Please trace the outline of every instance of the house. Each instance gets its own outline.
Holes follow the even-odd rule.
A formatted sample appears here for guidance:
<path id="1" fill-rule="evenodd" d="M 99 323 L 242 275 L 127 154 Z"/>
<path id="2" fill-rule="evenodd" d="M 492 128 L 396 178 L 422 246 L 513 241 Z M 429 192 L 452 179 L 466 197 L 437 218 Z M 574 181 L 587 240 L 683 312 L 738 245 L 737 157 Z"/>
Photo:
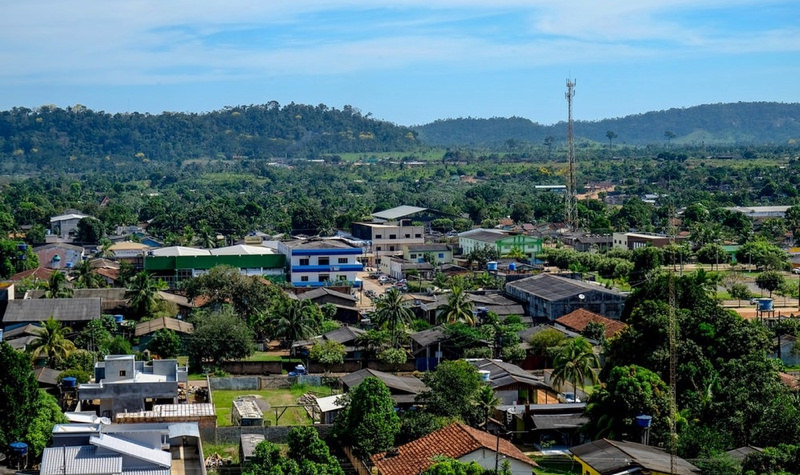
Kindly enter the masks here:
<path id="1" fill-rule="evenodd" d="M 84 248 L 79 246 L 63 243 L 53 243 L 35 247 L 33 250 L 38 258 L 40 266 L 57 270 L 69 270 L 77 267 L 82 262 L 84 255 Z"/>
<path id="2" fill-rule="evenodd" d="M 11 282 L 19 282 L 27 279 L 33 283 L 48 282 L 53 273 L 58 271 L 48 268 L 39 266 L 34 269 L 31 269 L 19 272 L 7 278 Z"/>
<path id="3" fill-rule="evenodd" d="M 589 422 L 589 417 L 585 415 L 586 402 L 574 403 L 543 404 L 530 406 L 527 414 L 529 426 L 529 431 L 533 436 L 533 440 L 541 446 L 547 445 L 552 449 L 558 447 L 571 447 L 585 442 L 585 436 L 581 432 L 582 426 Z"/>
<path id="4" fill-rule="evenodd" d="M 447 244 L 434 243 L 432 244 L 411 244 L 403 247 L 403 259 L 409 261 L 421 263 L 424 262 L 429 262 L 435 265 L 452 263 L 453 259 L 453 251 Z"/>
<path id="5" fill-rule="evenodd" d="M 383 258 L 380 265 L 381 272 L 399 280 L 406 278 L 411 278 L 411 274 L 415 274 L 427 279 L 431 278 L 434 269 L 434 265 L 428 262 L 424 262 L 411 261 L 396 257 Z"/>
<path id="6" fill-rule="evenodd" d="M 632 442 L 601 439 L 571 448 L 571 452 L 575 461 L 581 464 L 580 473 L 592 475 L 606 475 L 628 473 L 648 473 L 654 475 L 664 475 L 668 474 L 681 475 L 691 475 L 701 473 L 700 469 L 681 458 L 676 456 L 671 462 L 672 455 L 658 448 Z"/>
<path id="7" fill-rule="evenodd" d="M 197 423 L 143 423 L 139 424 L 57 424 L 53 429 L 53 446 L 44 449 L 39 474 L 44 475 L 84 475 L 89 474 L 140 475 L 168 475 L 178 473 L 206 474 L 202 445 Z"/>
<path id="8" fill-rule="evenodd" d="M 306 354 L 315 344 L 327 341 L 334 341 L 344 345 L 346 352 L 345 359 L 361 359 L 361 349 L 357 343 L 357 339 L 367 332 L 358 328 L 347 325 L 342 326 L 324 334 L 308 340 L 297 341 L 292 344 L 292 350 L 298 351 L 302 354 Z"/>
<path id="9" fill-rule="evenodd" d="M 555 320 L 555 326 L 564 328 L 573 332 L 582 333 L 589 323 L 598 323 L 604 325 L 605 329 L 604 337 L 608 340 L 624 330 L 628 325 L 620 321 L 607 318 L 583 308 L 579 308 Z"/>
<path id="10" fill-rule="evenodd" d="M 225 265 L 238 268 L 243 275 L 252 276 L 259 276 L 277 283 L 285 283 L 285 256 L 268 248 L 260 246 L 238 245 L 228 247 L 212 249 L 202 249 L 178 246 L 159 248 L 147 252 L 144 261 L 144 269 L 158 278 L 163 279 L 172 288 L 176 288 L 180 282 L 203 274 L 212 268 L 219 265 Z"/>
<path id="11" fill-rule="evenodd" d="M 467 463 L 474 461 L 487 470 L 494 470 L 500 460 L 509 461 L 511 474 L 518 475 L 530 475 L 537 464 L 509 441 L 481 430 L 456 422 L 409 443 L 400 446 L 395 450 L 372 455 L 371 460 L 380 475 L 416 475 L 424 472 L 435 463 L 436 458 L 440 456 L 450 458 Z"/>
<path id="12" fill-rule="evenodd" d="M 74 330 L 92 320 L 99 319 L 102 314 L 100 298 L 57 298 L 55 299 L 17 299 L 4 302 L 5 306 L 2 315 L 2 324 L 4 328 L 8 329 L 30 323 L 42 322 L 51 317 L 65 325 L 73 328 Z"/>
<path id="13" fill-rule="evenodd" d="M 557 402 L 558 393 L 548 384 L 544 381 L 543 377 L 536 376 L 516 365 L 499 360 L 481 359 L 469 359 L 468 362 L 477 369 L 483 380 L 491 386 L 501 405 L 513 406 L 531 404 L 547 404 Z"/>
<path id="14" fill-rule="evenodd" d="M 167 317 L 162 317 L 142 322 L 136 325 L 134 331 L 134 336 L 139 339 L 139 348 L 146 348 L 156 332 L 162 329 L 166 329 L 174 331 L 184 341 L 194 332 L 194 325 L 188 322 L 173 318 Z"/>
<path id="15" fill-rule="evenodd" d="M 448 339 L 442 326 L 437 326 L 410 334 L 410 343 L 412 356 L 415 358 L 415 367 L 417 371 L 429 371 L 435 369 L 443 358 L 442 343 Z"/>
<path id="16" fill-rule="evenodd" d="M 100 299 L 101 303 L 101 311 L 105 314 L 116 314 L 125 313 L 128 309 L 126 294 L 126 289 L 120 288 L 96 288 L 90 289 L 88 288 L 72 289 L 72 299 Z M 28 291 L 25 295 L 25 299 L 43 299 L 45 295 L 45 291 L 41 289 L 34 289 Z"/>
<path id="17" fill-rule="evenodd" d="M 458 234 L 459 240 L 459 246 L 463 254 L 466 255 L 478 249 L 486 248 L 495 249 L 500 256 L 508 255 L 514 250 L 518 250 L 529 258 L 533 258 L 542 251 L 542 241 L 540 238 L 521 234 L 507 234 L 497 230 L 489 230 L 481 228 L 464 232 Z"/>
<path id="18" fill-rule="evenodd" d="M 243 434 L 240 435 L 239 452 L 239 456 L 240 464 L 244 467 L 248 466 L 252 461 L 256 454 L 256 447 L 262 442 L 266 440 L 264 434 Z"/>
<path id="19" fill-rule="evenodd" d="M 424 234 L 425 226 L 413 224 L 411 217 L 427 210 L 426 209 L 410 206 L 401 206 L 373 214 L 373 222 L 352 222 L 351 229 L 352 234 L 355 238 L 372 243 L 365 253 L 366 264 L 375 267 L 380 266 L 384 258 L 388 256 L 398 257 L 402 255 L 404 247 L 411 245 L 419 245 L 424 244 Z"/>
<path id="20" fill-rule="evenodd" d="M 342 322 L 351 323 L 357 323 L 360 319 L 360 311 L 358 307 L 358 298 L 352 295 L 324 287 L 319 287 L 303 292 L 298 292 L 297 297 L 300 299 L 308 299 L 320 306 L 328 304 L 334 305 L 336 309 L 335 319 Z"/>
<path id="21" fill-rule="evenodd" d="M 348 392 L 357 386 L 365 379 L 369 377 L 374 377 L 380 379 L 388 388 L 395 403 L 399 407 L 403 406 L 407 407 L 413 405 L 418 394 L 427 390 L 427 386 L 418 378 L 411 376 L 399 376 L 372 369 L 362 369 L 355 372 L 339 377 L 345 391 Z"/>
<path id="22" fill-rule="evenodd" d="M 177 360 L 153 360 L 150 365 L 145 365 L 143 361 L 135 361 L 134 355 L 107 355 L 103 362 L 95 362 L 95 383 L 84 383 L 78 385 L 78 397 L 81 402 L 99 400 L 98 413 L 103 417 L 111 417 L 122 412 L 137 412 L 146 410 L 149 403 L 178 403 L 179 383 L 187 383 L 187 367 L 178 367 Z"/>
<path id="23" fill-rule="evenodd" d="M 790 206 L 751 206 L 749 207 L 726 207 L 725 210 L 742 213 L 750 219 L 759 220 L 763 220 L 769 218 L 784 218 L 786 213 Z"/>
<path id="24" fill-rule="evenodd" d="M 498 293 L 484 292 L 486 293 L 473 293 L 466 294 L 467 300 L 471 302 L 476 316 L 480 317 L 491 312 L 496 314 L 501 322 L 510 315 L 518 315 L 522 317 L 526 314 L 523 306 L 516 301 L 510 299 Z M 447 304 L 449 294 L 437 294 L 430 299 L 420 300 L 417 308 L 422 318 L 432 323 L 437 322 L 437 313 L 439 308 Z"/>
<path id="25" fill-rule="evenodd" d="M 76 233 L 78 224 L 81 219 L 86 218 L 90 216 L 77 212 L 69 212 L 65 214 L 56 216 L 50 218 L 50 226 L 51 236 L 65 240 L 70 239 Z"/>
<path id="26" fill-rule="evenodd" d="M 506 284 L 505 291 L 508 296 L 523 303 L 527 314 L 537 319 L 544 319 L 552 321 L 577 309 L 583 308 L 612 319 L 620 319 L 625 304 L 626 296 L 622 293 L 614 289 L 608 289 L 600 285 L 549 274 L 544 273 L 514 281 Z"/>
<path id="27" fill-rule="evenodd" d="M 295 287 L 321 287 L 327 285 L 343 285 L 360 287 L 361 283 L 356 274 L 364 269 L 361 259 L 365 256 L 366 248 L 359 242 L 346 240 L 341 238 L 312 238 L 314 239 L 297 240 L 278 243 L 278 251 L 284 255 L 289 266 L 289 277 L 291 284 Z"/>
<path id="28" fill-rule="evenodd" d="M 607 250 L 611 248 L 613 243 L 613 239 L 612 235 L 606 234 L 602 235 L 592 234 L 571 234 L 562 237 L 562 242 L 566 245 L 570 246 L 575 250 L 580 252 L 601 251 Z"/>
<path id="29" fill-rule="evenodd" d="M 143 266 L 143 259 L 147 252 L 153 248 L 145 243 L 126 241 L 120 241 L 122 242 L 117 242 L 110 246 L 109 250 L 113 252 L 114 259 L 120 262 L 126 262 L 131 264 L 135 268 L 140 270 Z"/>
<path id="30" fill-rule="evenodd" d="M 612 247 L 615 248 L 630 250 L 648 246 L 653 246 L 657 248 L 663 248 L 671 243 L 684 239 L 680 237 L 671 237 L 663 234 L 641 233 L 626 232 L 628 233 L 615 232 L 612 236 Z"/>
<path id="31" fill-rule="evenodd" d="M 314 423 L 325 424 L 333 424 L 340 410 L 344 408 L 345 406 L 340 395 L 335 395 L 324 397 L 318 397 L 312 394 L 311 396 L 313 399 L 315 405 L 313 407 L 314 415 L 313 419 Z"/>

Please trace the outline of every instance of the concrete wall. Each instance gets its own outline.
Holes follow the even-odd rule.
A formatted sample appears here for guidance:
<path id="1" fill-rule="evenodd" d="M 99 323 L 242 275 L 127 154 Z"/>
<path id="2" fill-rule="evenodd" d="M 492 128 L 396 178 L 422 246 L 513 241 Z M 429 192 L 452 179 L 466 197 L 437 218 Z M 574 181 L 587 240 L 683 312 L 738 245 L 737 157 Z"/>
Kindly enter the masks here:
<path id="1" fill-rule="evenodd" d="M 234 426 L 232 427 L 218 427 L 214 430 L 201 430 L 201 437 L 204 443 L 223 444 L 239 444 L 241 434 L 263 434 L 266 440 L 277 443 L 286 443 L 288 434 L 293 426 L 274 426 L 262 427 Z M 326 439 L 332 430 L 333 425 L 324 425 L 318 424 L 312 426 L 317 430 L 321 439 Z"/>

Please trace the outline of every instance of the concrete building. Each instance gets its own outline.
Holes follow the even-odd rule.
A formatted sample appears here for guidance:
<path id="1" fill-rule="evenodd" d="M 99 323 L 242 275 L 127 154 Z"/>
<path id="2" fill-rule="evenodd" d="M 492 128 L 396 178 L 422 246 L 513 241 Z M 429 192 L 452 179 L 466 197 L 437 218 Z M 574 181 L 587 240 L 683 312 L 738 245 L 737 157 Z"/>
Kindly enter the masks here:
<path id="1" fill-rule="evenodd" d="M 61 215 L 55 216 L 50 218 L 50 235 L 58 239 L 67 240 L 67 239 L 71 240 L 77 229 L 78 222 L 82 219 L 90 216 L 77 212 L 71 212 Z"/>
<path id="2" fill-rule="evenodd" d="M 319 287 L 327 285 L 345 285 L 360 287 L 361 283 L 356 274 L 364 269 L 360 259 L 366 254 L 366 248 L 359 246 L 356 242 L 338 238 L 315 238 L 304 240 L 297 240 L 278 243 L 278 251 L 285 256 L 289 267 L 289 280 L 294 287 Z"/>
<path id="3" fill-rule="evenodd" d="M 403 259 L 409 261 L 421 263 L 426 261 L 426 255 L 433 265 L 444 264 L 448 264 L 453 262 L 453 252 L 451 248 L 445 244 L 437 243 L 432 244 L 417 244 L 405 246 L 403 250 Z"/>
<path id="4" fill-rule="evenodd" d="M 365 256 L 368 265 L 378 267 L 386 256 L 397 257 L 402 255 L 404 247 L 424 244 L 425 225 L 414 225 L 411 217 L 425 211 L 427 209 L 409 206 L 401 206 L 373 214 L 374 222 L 363 222 L 353 223 L 351 227 L 352 235 L 357 238 L 372 243 Z"/>
<path id="5" fill-rule="evenodd" d="M 537 237 L 528 236 L 523 234 L 507 234 L 498 230 L 478 229 L 467 231 L 459 234 L 459 246 L 464 255 L 468 254 L 473 251 L 484 248 L 496 249 L 501 257 L 510 253 L 515 249 L 519 250 L 529 258 L 533 258 L 542 251 L 542 240 Z"/>
<path id="6" fill-rule="evenodd" d="M 153 360 L 148 366 L 142 361 L 135 361 L 134 355 L 107 355 L 104 361 L 95 363 L 95 383 L 86 383 L 78 385 L 78 399 L 83 403 L 88 401 L 99 400 L 98 412 L 100 416 L 110 418 L 119 413 L 150 410 L 154 404 L 163 403 L 177 404 L 179 393 L 179 383 L 186 383 L 188 379 L 187 367 L 179 367 L 176 360 Z"/>
<path id="7" fill-rule="evenodd" d="M 663 234 L 641 233 L 623 233 L 615 232 L 612 236 L 612 247 L 617 248 L 631 250 L 650 245 L 659 248 L 669 245 L 672 239 L 676 242 L 683 238 L 676 237 L 672 238 Z"/>

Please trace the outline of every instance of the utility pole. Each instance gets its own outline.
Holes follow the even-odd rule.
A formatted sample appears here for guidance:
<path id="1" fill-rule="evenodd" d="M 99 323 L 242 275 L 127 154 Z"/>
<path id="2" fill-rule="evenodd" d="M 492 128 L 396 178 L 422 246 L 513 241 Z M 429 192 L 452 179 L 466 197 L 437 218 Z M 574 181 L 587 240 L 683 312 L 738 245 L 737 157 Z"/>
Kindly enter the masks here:
<path id="1" fill-rule="evenodd" d="M 576 182 L 575 173 L 576 169 L 574 145 L 574 136 L 572 106 L 572 101 L 575 93 L 574 88 L 576 84 L 575 80 L 566 79 L 567 91 L 565 95 L 568 105 L 567 153 L 568 164 L 567 179 L 565 202 L 565 220 L 567 225 L 571 231 L 576 229 L 578 224 L 576 193 Z"/>

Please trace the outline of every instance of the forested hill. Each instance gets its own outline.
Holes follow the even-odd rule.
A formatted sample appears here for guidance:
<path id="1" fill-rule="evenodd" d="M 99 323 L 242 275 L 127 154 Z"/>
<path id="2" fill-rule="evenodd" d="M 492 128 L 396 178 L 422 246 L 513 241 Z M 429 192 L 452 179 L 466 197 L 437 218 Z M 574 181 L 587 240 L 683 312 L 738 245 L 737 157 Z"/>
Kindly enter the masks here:
<path id="1" fill-rule="evenodd" d="M 671 143 L 682 144 L 767 144 L 784 145 L 800 141 L 800 104 L 791 104 L 764 102 L 701 105 L 687 108 L 666 110 L 597 121 L 576 121 L 574 125 L 576 140 L 585 140 L 608 143 L 608 131 L 613 132 L 613 143 L 637 145 L 664 143 L 669 135 Z M 559 142 L 565 140 L 567 127 L 564 122 L 548 126 L 537 124 L 525 118 L 507 118 L 476 119 L 468 118 L 441 120 L 413 128 L 418 132 L 420 141 L 428 145 L 498 147 L 512 140 L 540 144 L 549 136 Z"/>
<path id="2" fill-rule="evenodd" d="M 171 162 L 200 158 L 228 158 L 314 157 L 321 153 L 404 151 L 417 146 L 415 134 L 411 129 L 373 119 L 348 105 L 340 110 L 322 105 L 316 106 L 293 104 L 282 106 L 271 102 L 264 105 L 230 107 L 217 111 L 199 114 L 165 112 L 157 115 L 135 113 L 113 114 L 93 111 L 81 106 L 66 108 L 44 107 L 33 110 L 21 108 L 0 112 L 0 157 L 7 172 L 9 164 L 14 163 L 19 167 L 60 168 L 68 161 L 77 169 L 112 163 L 167 161 Z"/>

